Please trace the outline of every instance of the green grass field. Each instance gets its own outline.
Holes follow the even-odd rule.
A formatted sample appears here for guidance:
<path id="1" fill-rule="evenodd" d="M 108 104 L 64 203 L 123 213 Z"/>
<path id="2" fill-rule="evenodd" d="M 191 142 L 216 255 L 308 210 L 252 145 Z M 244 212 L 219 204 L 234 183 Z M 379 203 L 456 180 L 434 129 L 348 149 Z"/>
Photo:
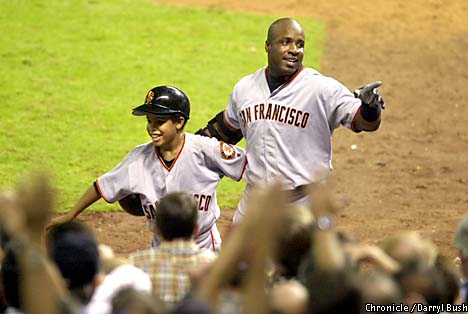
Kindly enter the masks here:
<path id="1" fill-rule="evenodd" d="M 207 120 L 224 108 L 233 85 L 242 77 L 265 65 L 264 41 L 269 24 L 280 16 L 269 16 L 170 6 L 147 1 L 103 0 L 77 1 L 10 0 L 0 2 L 0 100 L 0 122 L 2 134 L 0 138 L 0 174 L 3 188 L 14 187 L 19 177 L 33 169 L 47 169 L 53 176 L 53 181 L 58 190 L 57 211 L 68 210 L 95 178 L 111 169 L 136 145 L 148 141 L 144 118 L 131 116 L 131 108 L 141 104 L 147 91 L 156 85 L 175 85 L 188 93 L 192 106 L 192 116 L 185 130 L 192 132 L 205 125 Z M 324 30 L 322 23 L 308 19 L 297 17 L 304 27 L 307 37 L 305 64 L 318 69 Z M 237 203 L 244 185 L 224 179 L 218 191 L 219 204 L 223 207 L 232 207 Z M 113 210 L 118 207 L 101 201 L 91 206 L 92 210 Z"/>

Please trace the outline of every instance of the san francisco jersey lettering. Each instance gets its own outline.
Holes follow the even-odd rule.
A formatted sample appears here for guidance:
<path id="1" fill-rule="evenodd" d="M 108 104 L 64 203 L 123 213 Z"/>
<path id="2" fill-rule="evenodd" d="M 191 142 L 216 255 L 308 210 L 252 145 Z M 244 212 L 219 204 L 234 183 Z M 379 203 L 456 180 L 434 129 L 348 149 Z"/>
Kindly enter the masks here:
<path id="1" fill-rule="evenodd" d="M 204 238 L 220 215 L 220 209 L 217 203 L 216 189 L 221 179 L 226 176 L 237 181 L 241 179 L 247 162 L 245 151 L 241 148 L 227 144 L 211 138 L 185 133 L 183 147 L 179 155 L 169 168 L 166 165 L 151 142 L 137 146 L 126 157 L 123 161 L 112 170 L 97 179 L 97 183 L 104 199 L 111 203 L 119 200 L 131 194 L 140 194 L 140 200 L 151 231 L 155 232 L 155 223 L 154 216 L 159 199 L 169 193 L 173 192 L 182 191 L 192 194 L 197 201 L 199 208 L 199 225 L 200 231 L 195 240 Z"/>
<path id="2" fill-rule="evenodd" d="M 257 104 L 246 108 L 240 111 L 240 117 L 244 125 L 253 121 L 265 119 L 268 120 L 272 120 L 296 126 L 296 127 L 305 128 L 307 124 L 310 113 L 306 112 L 292 108 L 286 107 L 281 105 L 268 103 L 267 105 L 263 104 Z"/>
<path id="3" fill-rule="evenodd" d="M 280 86 L 271 93 L 266 78 L 265 67 L 252 74 L 241 79 L 235 86 L 231 94 L 224 118 L 227 123 L 234 128 L 241 130 L 248 143 L 246 149 L 248 161 L 245 178 L 249 184 L 265 184 L 279 178 L 289 189 L 312 182 L 317 174 L 312 173 L 317 169 L 331 169 L 332 150 L 331 145 L 331 136 L 334 130 L 341 125 L 351 128 L 353 119 L 361 104 L 344 85 L 332 78 L 324 76 L 312 68 L 304 68 L 290 81 Z"/>

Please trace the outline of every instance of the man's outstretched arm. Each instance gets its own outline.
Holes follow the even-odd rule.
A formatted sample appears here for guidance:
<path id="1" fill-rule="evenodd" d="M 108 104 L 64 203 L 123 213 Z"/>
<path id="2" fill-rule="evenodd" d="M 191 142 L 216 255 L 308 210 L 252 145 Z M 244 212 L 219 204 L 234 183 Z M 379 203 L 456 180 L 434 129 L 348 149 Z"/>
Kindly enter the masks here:
<path id="1" fill-rule="evenodd" d="M 377 130 L 379 128 L 381 120 L 381 110 L 385 108 L 385 104 L 380 93 L 378 89 L 382 83 L 379 81 L 377 81 L 366 85 L 354 91 L 354 96 L 360 99 L 362 103 L 361 107 L 359 108 L 359 112 L 354 122 L 354 129 L 358 131 L 368 131 L 368 132 Z"/>

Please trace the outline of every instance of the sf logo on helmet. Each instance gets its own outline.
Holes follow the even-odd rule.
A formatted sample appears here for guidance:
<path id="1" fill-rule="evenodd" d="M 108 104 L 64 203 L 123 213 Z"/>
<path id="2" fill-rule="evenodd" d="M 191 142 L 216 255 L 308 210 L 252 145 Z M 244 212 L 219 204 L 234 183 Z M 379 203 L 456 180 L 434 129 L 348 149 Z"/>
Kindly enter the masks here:
<path id="1" fill-rule="evenodd" d="M 149 91 L 146 97 L 146 104 L 150 104 L 154 97 L 154 93 L 151 89 L 151 91 Z"/>

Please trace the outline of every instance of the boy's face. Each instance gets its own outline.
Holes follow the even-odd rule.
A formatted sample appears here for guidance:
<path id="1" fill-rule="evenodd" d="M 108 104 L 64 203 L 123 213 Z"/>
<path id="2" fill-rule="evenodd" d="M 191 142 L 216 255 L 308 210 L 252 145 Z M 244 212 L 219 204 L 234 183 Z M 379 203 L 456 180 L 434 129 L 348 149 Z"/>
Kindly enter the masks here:
<path id="1" fill-rule="evenodd" d="M 181 133 L 184 123 L 185 119 L 182 117 L 177 117 L 157 116 L 150 113 L 147 117 L 147 131 L 152 140 L 155 147 L 170 147 L 175 141 L 179 139 L 178 137 Z"/>

